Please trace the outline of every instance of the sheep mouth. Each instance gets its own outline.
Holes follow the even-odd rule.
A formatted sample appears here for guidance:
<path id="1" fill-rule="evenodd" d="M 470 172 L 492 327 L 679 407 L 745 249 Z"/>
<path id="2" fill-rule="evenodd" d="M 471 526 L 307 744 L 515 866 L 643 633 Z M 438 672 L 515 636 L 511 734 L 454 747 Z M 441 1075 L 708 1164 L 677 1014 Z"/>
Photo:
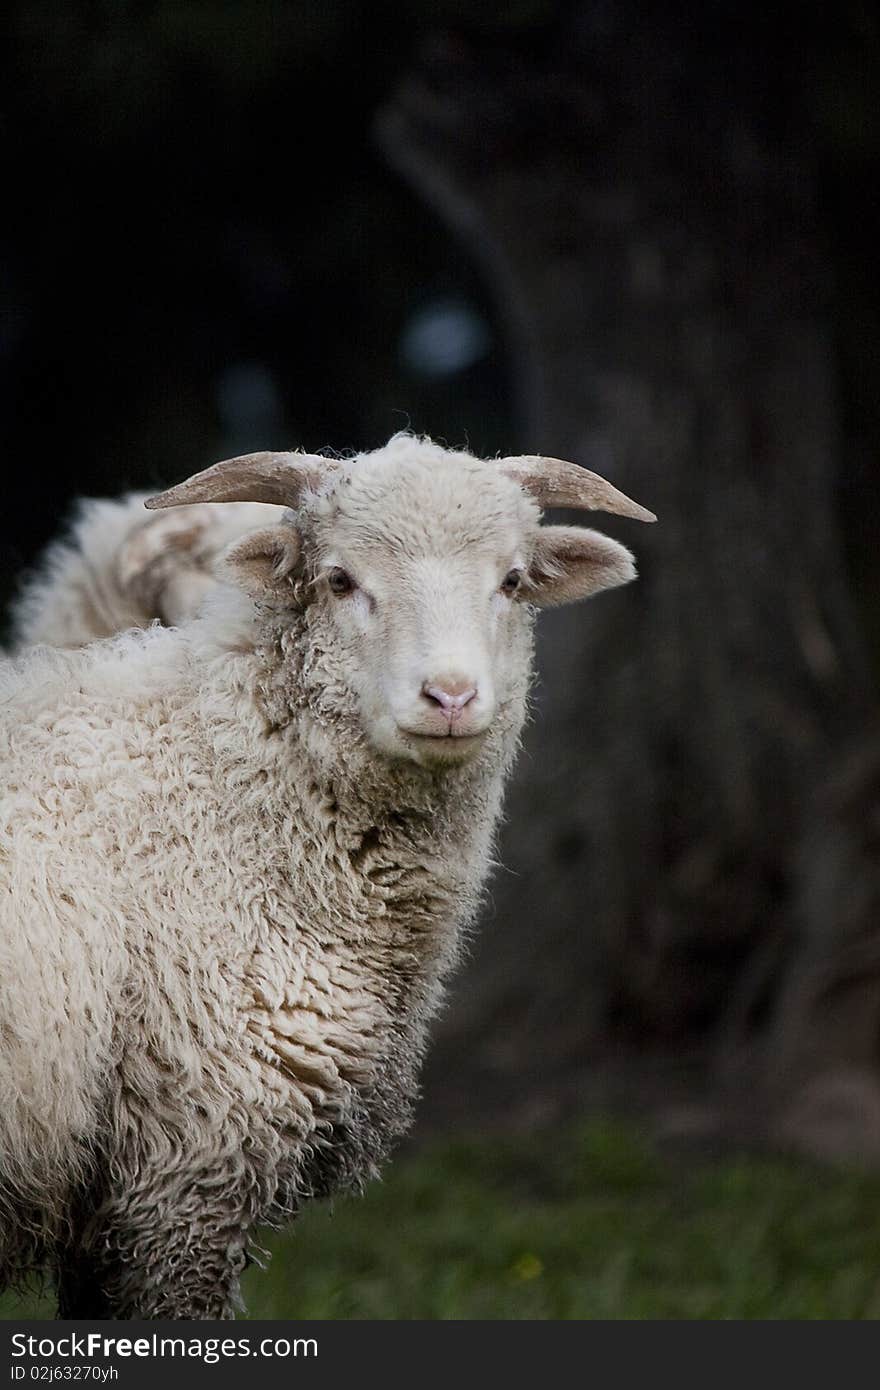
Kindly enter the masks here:
<path id="1" fill-rule="evenodd" d="M 429 763 L 452 764 L 469 760 L 477 754 L 484 743 L 487 729 L 466 734 L 456 732 L 432 733 L 402 729 L 400 731 L 417 761 L 425 761 Z"/>

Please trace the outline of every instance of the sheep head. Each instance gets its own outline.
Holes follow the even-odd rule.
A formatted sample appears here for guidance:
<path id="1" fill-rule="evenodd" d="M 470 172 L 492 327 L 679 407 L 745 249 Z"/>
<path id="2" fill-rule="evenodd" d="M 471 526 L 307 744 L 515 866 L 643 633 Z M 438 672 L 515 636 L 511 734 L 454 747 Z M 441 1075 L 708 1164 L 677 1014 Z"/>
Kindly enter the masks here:
<path id="1" fill-rule="evenodd" d="M 563 506 L 653 520 L 653 515 L 593 473 L 565 461 L 529 456 L 484 461 L 407 435 L 397 435 L 385 447 L 344 461 L 296 453 L 265 453 L 224 461 L 147 502 L 149 508 L 227 501 L 260 501 L 286 505 L 294 513 L 288 522 L 246 535 L 227 552 L 225 564 L 235 582 L 274 614 L 308 606 L 307 636 L 319 658 L 322 701 L 330 688 L 349 703 L 369 744 L 382 754 L 435 768 L 466 761 L 477 754 L 495 725 L 523 707 L 530 669 L 533 610 L 581 599 L 635 578 L 633 557 L 619 542 L 588 528 L 540 525 L 541 506 Z"/>

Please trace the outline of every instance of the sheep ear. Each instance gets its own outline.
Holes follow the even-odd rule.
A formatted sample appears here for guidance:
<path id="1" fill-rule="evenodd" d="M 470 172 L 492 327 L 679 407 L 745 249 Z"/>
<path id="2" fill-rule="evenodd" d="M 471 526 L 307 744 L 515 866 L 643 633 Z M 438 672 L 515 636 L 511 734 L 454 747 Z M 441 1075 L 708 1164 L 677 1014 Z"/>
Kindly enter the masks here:
<path id="1" fill-rule="evenodd" d="M 626 548 L 602 533 L 586 528 L 562 526 L 540 527 L 538 544 L 530 566 L 523 595 L 525 599 L 539 607 L 551 607 L 582 599 L 602 590 L 628 583 L 636 576 L 634 558 Z"/>
<path id="2" fill-rule="evenodd" d="M 258 599 L 292 599 L 292 581 L 301 553 L 301 538 L 295 526 L 285 522 L 276 526 L 254 531 L 232 545 L 225 553 L 222 563 L 229 579 L 252 597 Z"/>

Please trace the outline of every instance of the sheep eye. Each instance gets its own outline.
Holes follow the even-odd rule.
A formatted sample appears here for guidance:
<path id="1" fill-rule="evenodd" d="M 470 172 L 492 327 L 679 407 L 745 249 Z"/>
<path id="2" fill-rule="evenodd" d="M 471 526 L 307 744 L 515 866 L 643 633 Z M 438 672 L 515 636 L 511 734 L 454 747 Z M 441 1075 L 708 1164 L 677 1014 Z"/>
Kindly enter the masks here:
<path id="1" fill-rule="evenodd" d="M 520 571 L 514 569 L 508 572 L 501 584 L 501 591 L 506 594 L 511 595 L 515 593 L 520 587 L 522 580 L 522 576 Z"/>
<path id="2" fill-rule="evenodd" d="M 328 584 L 331 591 L 337 595 L 345 595 L 353 591 L 356 587 L 355 582 L 347 572 L 337 567 L 330 570 L 328 574 Z"/>

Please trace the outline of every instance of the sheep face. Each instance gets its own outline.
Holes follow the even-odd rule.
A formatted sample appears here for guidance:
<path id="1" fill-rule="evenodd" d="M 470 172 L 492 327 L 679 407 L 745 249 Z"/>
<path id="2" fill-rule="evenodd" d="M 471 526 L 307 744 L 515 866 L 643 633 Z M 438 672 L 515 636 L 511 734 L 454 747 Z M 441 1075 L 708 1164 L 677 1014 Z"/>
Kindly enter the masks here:
<path id="1" fill-rule="evenodd" d="M 425 459 L 415 450 L 410 456 L 375 455 L 354 468 L 313 513 L 304 536 L 307 560 L 314 587 L 313 621 L 337 656 L 355 696 L 363 731 L 372 748 L 387 756 L 434 767 L 463 762 L 478 754 L 492 725 L 522 700 L 530 664 L 531 612 L 520 600 L 538 528 L 539 509 L 520 489 L 489 466 L 453 453 Z"/>
<path id="2" fill-rule="evenodd" d="M 576 598 L 633 577 L 629 553 L 608 538 L 582 528 L 541 527 L 537 502 L 494 463 L 407 438 L 349 462 L 322 490 L 305 493 L 292 526 L 286 525 L 249 537 L 227 557 L 237 578 L 258 600 L 290 604 L 295 593 L 304 607 L 305 672 L 313 674 L 324 709 L 329 696 L 356 721 L 367 744 L 384 757 L 437 770 L 476 758 L 493 735 L 519 731 L 531 667 L 531 633 L 535 608 Z"/>

